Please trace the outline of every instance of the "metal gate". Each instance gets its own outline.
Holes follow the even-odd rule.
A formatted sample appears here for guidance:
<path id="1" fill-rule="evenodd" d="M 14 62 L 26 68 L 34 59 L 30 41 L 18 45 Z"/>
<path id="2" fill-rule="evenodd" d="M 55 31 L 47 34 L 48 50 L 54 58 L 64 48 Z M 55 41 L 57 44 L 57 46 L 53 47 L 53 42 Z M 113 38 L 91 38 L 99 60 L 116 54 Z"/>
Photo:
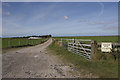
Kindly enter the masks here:
<path id="1" fill-rule="evenodd" d="M 91 59 L 92 57 L 92 43 L 91 45 L 92 41 L 93 40 L 81 39 L 63 39 L 61 40 L 66 40 L 68 45 L 67 47 L 68 51 L 72 52 L 73 53 L 81 56 L 87 59 Z"/>

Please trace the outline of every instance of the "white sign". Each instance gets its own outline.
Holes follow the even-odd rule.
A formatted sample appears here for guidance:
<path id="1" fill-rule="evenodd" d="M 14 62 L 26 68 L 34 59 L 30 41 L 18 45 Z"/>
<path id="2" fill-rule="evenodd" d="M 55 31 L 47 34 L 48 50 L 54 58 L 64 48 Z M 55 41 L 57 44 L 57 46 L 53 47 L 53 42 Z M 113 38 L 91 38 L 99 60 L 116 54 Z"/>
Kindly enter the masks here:
<path id="1" fill-rule="evenodd" d="M 111 52 L 112 47 L 112 43 L 107 43 L 103 42 L 101 45 L 101 51 L 104 52 Z"/>

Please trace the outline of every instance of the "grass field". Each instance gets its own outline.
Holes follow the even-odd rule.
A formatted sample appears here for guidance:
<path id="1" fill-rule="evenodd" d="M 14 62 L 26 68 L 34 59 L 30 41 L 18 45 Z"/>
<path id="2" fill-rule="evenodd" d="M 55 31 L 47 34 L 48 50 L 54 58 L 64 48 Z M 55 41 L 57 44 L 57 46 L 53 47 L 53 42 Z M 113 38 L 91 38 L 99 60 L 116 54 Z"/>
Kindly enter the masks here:
<path id="1" fill-rule="evenodd" d="M 2 38 L 0 38 L 0 50 L 2 47 Z"/>
<path id="2" fill-rule="evenodd" d="M 99 51 L 98 50 L 96 55 L 94 55 L 98 58 L 96 59 L 91 61 L 87 60 L 82 57 L 77 55 L 70 52 L 65 48 L 63 48 L 58 45 L 57 46 L 54 42 L 47 48 L 50 50 L 56 55 L 58 55 L 62 57 L 64 61 L 67 61 L 75 65 L 80 71 L 83 70 L 86 72 L 92 73 L 100 77 L 101 78 L 117 78 L 118 76 L 118 52 L 113 52 L 110 54 L 106 54 Z M 60 40 L 61 38 L 66 39 L 86 39 L 93 40 L 99 42 L 118 42 L 119 40 L 119 38 L 120 36 L 73 36 L 69 37 L 53 37 L 54 39 L 58 39 Z M 114 58 L 114 54 L 117 58 L 117 59 Z"/>
<path id="3" fill-rule="evenodd" d="M 51 53 L 54 53 L 52 54 L 56 55 L 60 56 L 63 60 L 64 62 L 67 61 L 73 64 L 74 64 L 75 68 L 76 66 L 79 71 L 84 70 L 83 73 L 83 74 L 88 73 L 92 73 L 100 77 L 101 78 L 117 78 L 118 76 L 118 57 L 115 61 L 114 58 L 112 55 L 106 54 L 101 54 L 102 56 L 103 57 L 99 60 L 95 60 L 91 61 L 87 60 L 82 57 L 77 55 L 70 52 L 67 52 L 69 51 L 65 48 L 63 48 L 57 45 L 53 42 L 48 48 L 49 51 L 50 49 Z"/>
<path id="4" fill-rule="evenodd" d="M 61 38 L 68 39 L 74 39 L 72 38 L 77 39 L 87 39 L 94 40 L 98 42 L 118 42 L 118 40 L 120 36 L 73 36 L 69 37 L 65 36 L 67 37 L 52 37 L 57 39 Z"/>
<path id="5" fill-rule="evenodd" d="M 48 38 L 38 39 L 30 39 L 32 40 L 25 38 L 2 38 L 2 47 L 3 49 L 7 48 L 20 47 L 26 46 L 30 46 L 42 43 L 46 41 L 47 39 Z"/>

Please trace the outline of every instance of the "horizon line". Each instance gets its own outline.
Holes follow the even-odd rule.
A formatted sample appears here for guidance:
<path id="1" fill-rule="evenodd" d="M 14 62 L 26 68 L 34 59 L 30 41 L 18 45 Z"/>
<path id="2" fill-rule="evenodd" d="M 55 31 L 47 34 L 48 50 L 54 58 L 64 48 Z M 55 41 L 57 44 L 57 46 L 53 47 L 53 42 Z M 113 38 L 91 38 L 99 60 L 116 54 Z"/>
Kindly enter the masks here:
<path id="1" fill-rule="evenodd" d="M 65 36 L 61 35 L 52 35 L 52 37 L 81 37 L 84 36 L 82 37 L 86 36 L 84 37 L 93 36 L 120 36 L 120 34 L 116 35 L 115 33 L 115 35 L 113 34 L 111 35 L 63 35 Z M 1 36 L 0 38 L 11 38 L 15 37 L 13 38 L 18 37 L 28 37 L 26 36 L 13 36 L 9 37 L 11 36 L 7 36 L 5 37 Z M 40 35 L 36 35 L 34 36 L 38 36 Z M 28 36 L 30 36 L 29 34 Z M 32 35 L 31 34 L 31 36 L 32 36 Z"/>

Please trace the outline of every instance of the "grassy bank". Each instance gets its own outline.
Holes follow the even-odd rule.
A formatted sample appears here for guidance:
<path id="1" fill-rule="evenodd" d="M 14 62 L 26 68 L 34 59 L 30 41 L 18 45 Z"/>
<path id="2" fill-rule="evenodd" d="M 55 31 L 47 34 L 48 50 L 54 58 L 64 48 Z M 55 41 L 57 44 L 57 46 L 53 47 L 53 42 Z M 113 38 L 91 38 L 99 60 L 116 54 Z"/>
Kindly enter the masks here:
<path id="1" fill-rule="evenodd" d="M 118 60 L 115 61 L 110 55 L 106 54 L 106 56 L 108 56 L 105 60 L 104 58 L 99 60 L 93 61 L 89 61 L 80 56 L 74 54 L 67 51 L 68 50 L 60 47 L 61 46 L 55 45 L 55 42 L 54 42 L 48 47 L 49 51 L 50 49 L 54 55 L 57 55 L 62 57 L 63 59 L 64 60 L 65 60 L 75 65 L 80 71 L 83 70 L 86 72 L 92 73 L 100 77 L 101 78 L 114 78 L 118 77 Z M 103 55 L 105 55 L 104 53 Z"/>

